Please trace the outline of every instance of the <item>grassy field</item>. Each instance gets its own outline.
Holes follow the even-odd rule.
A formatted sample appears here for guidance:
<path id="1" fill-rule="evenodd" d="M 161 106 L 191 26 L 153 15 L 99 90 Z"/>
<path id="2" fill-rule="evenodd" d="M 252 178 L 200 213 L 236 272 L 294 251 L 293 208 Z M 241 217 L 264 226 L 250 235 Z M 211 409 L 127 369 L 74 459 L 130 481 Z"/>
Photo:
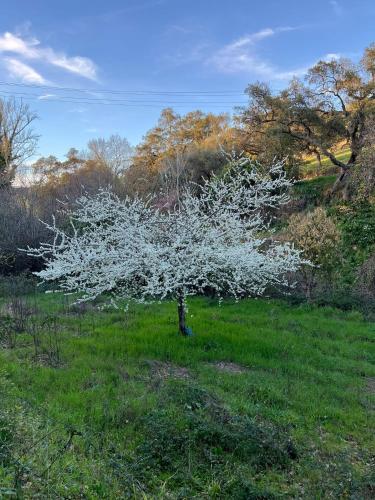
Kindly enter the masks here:
<path id="1" fill-rule="evenodd" d="M 236 303 L 228 301 L 220 307 L 213 300 L 200 298 L 190 301 L 189 324 L 195 333 L 191 338 L 180 338 L 176 332 L 176 305 L 168 302 L 131 308 L 128 312 L 71 307 L 57 295 L 40 295 L 28 298 L 29 315 L 11 347 L 6 341 L 11 329 L 5 327 L 6 298 L 2 299 L 3 322 L 0 360 L 0 497 L 37 498 L 204 498 L 253 499 L 292 498 L 375 498 L 374 449 L 375 324 L 363 322 L 360 313 L 305 306 L 292 306 L 282 301 L 246 300 Z"/>
<path id="2" fill-rule="evenodd" d="M 301 176 L 305 178 L 309 178 L 319 176 L 331 175 L 337 172 L 338 170 L 327 157 L 322 157 L 321 163 L 321 167 L 315 157 L 311 157 L 311 158 L 302 165 L 301 164 L 300 170 Z M 349 159 L 350 153 L 349 148 L 345 148 L 335 153 L 338 160 L 345 162 Z"/>
<path id="3" fill-rule="evenodd" d="M 337 177 L 338 176 L 332 175 L 330 176 L 322 176 L 311 179 L 300 180 L 293 185 L 292 199 L 297 200 L 302 200 L 303 202 L 304 208 L 310 208 L 312 207 L 326 204 L 329 199 L 329 194 Z"/>

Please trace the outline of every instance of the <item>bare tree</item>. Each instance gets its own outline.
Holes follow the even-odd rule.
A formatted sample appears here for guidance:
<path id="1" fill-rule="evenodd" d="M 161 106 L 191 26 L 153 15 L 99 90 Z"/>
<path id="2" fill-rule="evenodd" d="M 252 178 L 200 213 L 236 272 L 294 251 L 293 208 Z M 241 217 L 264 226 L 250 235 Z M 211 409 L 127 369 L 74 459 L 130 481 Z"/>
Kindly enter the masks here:
<path id="1" fill-rule="evenodd" d="M 117 175 L 121 175 L 130 165 L 134 151 L 127 139 L 117 134 L 111 136 L 107 139 L 99 138 L 89 141 L 88 146 L 88 158 L 97 161 L 101 162 L 112 170 Z"/>
<path id="2" fill-rule="evenodd" d="M 25 258 L 24 253 L 20 252 L 19 249 L 32 243 L 37 244 L 45 239 L 49 237 L 48 233 L 39 218 L 47 214 L 41 212 L 40 201 L 35 191 L 30 188 L 16 187 L 12 187 L 0 189 L 0 274 L 11 270 L 19 272 L 29 268 L 34 269 L 38 269 L 38 263 Z"/>
<path id="3" fill-rule="evenodd" d="M 214 175 L 220 173 L 225 165 L 230 161 L 227 156 L 219 149 L 195 147 L 182 151 L 177 151 L 174 155 L 170 155 L 165 158 L 162 164 L 163 168 L 160 173 L 160 182 L 161 192 L 164 196 L 164 201 L 169 207 L 179 203 L 180 196 L 186 188 L 187 184 L 191 190 L 194 184 L 197 188 Z"/>
<path id="4" fill-rule="evenodd" d="M 161 174 L 163 191 L 167 197 L 169 204 L 179 204 L 180 197 L 182 189 L 184 189 L 188 180 L 187 173 L 187 162 L 186 155 L 179 152 L 173 157 L 167 157 L 164 162 L 165 168 Z"/>
<path id="5" fill-rule="evenodd" d="M 7 100 L 0 99 L 0 187 L 9 186 L 14 178 L 18 167 L 35 153 L 38 137 L 34 132 L 31 127 L 32 122 L 36 119 L 36 115 L 30 110 L 28 105 L 12 98 Z"/>

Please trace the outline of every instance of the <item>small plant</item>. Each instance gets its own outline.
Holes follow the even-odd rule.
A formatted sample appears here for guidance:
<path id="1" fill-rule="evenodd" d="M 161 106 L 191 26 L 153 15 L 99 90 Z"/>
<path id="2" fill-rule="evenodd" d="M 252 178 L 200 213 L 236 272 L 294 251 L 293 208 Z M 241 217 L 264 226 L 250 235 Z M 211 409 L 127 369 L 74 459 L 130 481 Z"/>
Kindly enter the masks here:
<path id="1" fill-rule="evenodd" d="M 13 321 L 14 327 L 17 333 L 25 331 L 26 326 L 28 319 L 31 315 L 33 311 L 28 302 L 22 297 L 18 295 L 13 295 L 9 301 L 3 306 L 3 310 Z"/>

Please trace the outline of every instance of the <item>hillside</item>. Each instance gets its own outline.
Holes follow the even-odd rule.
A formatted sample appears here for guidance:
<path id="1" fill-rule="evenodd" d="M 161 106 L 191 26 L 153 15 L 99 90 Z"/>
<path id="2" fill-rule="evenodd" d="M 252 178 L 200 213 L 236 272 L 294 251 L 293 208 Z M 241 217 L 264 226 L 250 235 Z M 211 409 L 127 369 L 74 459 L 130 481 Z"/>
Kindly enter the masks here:
<path id="1" fill-rule="evenodd" d="M 322 165 L 320 167 L 318 160 L 314 157 L 309 157 L 306 161 L 300 168 L 300 173 L 303 178 L 309 178 L 318 176 L 322 176 L 331 175 L 339 170 L 334 166 L 328 157 L 322 157 L 321 162 Z M 338 160 L 345 162 L 349 159 L 350 153 L 349 148 L 345 147 L 343 148 L 338 148 L 336 152 L 336 156 Z"/>
<path id="2" fill-rule="evenodd" d="M 99 311 L 96 306 L 72 307 L 58 296 L 41 295 L 25 297 L 31 309 L 31 326 L 18 335 L 15 348 L 6 347 L 4 332 L 0 360 L 3 370 L 0 374 L 0 391 L 3 404 L 0 410 L 0 493 L 21 494 L 26 498 L 194 498 L 270 499 L 275 498 L 374 498 L 374 480 L 371 453 L 375 444 L 370 428 L 374 426 L 374 365 L 373 324 L 363 322 L 359 313 L 307 306 L 291 306 L 285 302 L 262 300 L 227 301 L 220 307 L 208 298 L 191 300 L 188 321 L 196 335 L 190 338 L 176 336 L 175 303 L 166 303 L 133 307 L 127 314 L 118 310 Z M 12 410 L 15 404 L 20 409 L 15 419 Z"/>

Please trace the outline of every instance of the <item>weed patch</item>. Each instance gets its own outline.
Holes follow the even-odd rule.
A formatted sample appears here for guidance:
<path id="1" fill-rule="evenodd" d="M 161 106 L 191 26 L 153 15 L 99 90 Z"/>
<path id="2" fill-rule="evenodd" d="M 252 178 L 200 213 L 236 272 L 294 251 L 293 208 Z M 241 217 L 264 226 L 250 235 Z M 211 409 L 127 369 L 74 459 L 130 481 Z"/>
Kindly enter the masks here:
<path id="1" fill-rule="evenodd" d="M 176 490 L 190 488 L 192 476 L 204 479 L 204 488 L 208 488 L 207 479 L 214 481 L 215 477 L 227 477 L 225 492 L 233 494 L 232 498 L 252 498 L 247 496 L 252 492 L 254 498 L 271 498 L 270 494 L 259 491 L 251 482 L 247 482 L 235 469 L 244 467 L 255 472 L 260 472 L 270 469 L 286 469 L 297 457 L 296 447 L 286 431 L 259 419 L 254 419 L 232 413 L 211 393 L 190 382 L 174 380 L 166 383 L 160 392 L 156 408 L 138 422 L 138 430 L 142 438 L 136 447 L 132 456 L 126 458 L 120 469 L 126 468 L 130 470 L 132 478 L 142 484 L 152 484 L 161 476 L 167 475 Z M 221 483 L 220 490 L 224 487 Z"/>

